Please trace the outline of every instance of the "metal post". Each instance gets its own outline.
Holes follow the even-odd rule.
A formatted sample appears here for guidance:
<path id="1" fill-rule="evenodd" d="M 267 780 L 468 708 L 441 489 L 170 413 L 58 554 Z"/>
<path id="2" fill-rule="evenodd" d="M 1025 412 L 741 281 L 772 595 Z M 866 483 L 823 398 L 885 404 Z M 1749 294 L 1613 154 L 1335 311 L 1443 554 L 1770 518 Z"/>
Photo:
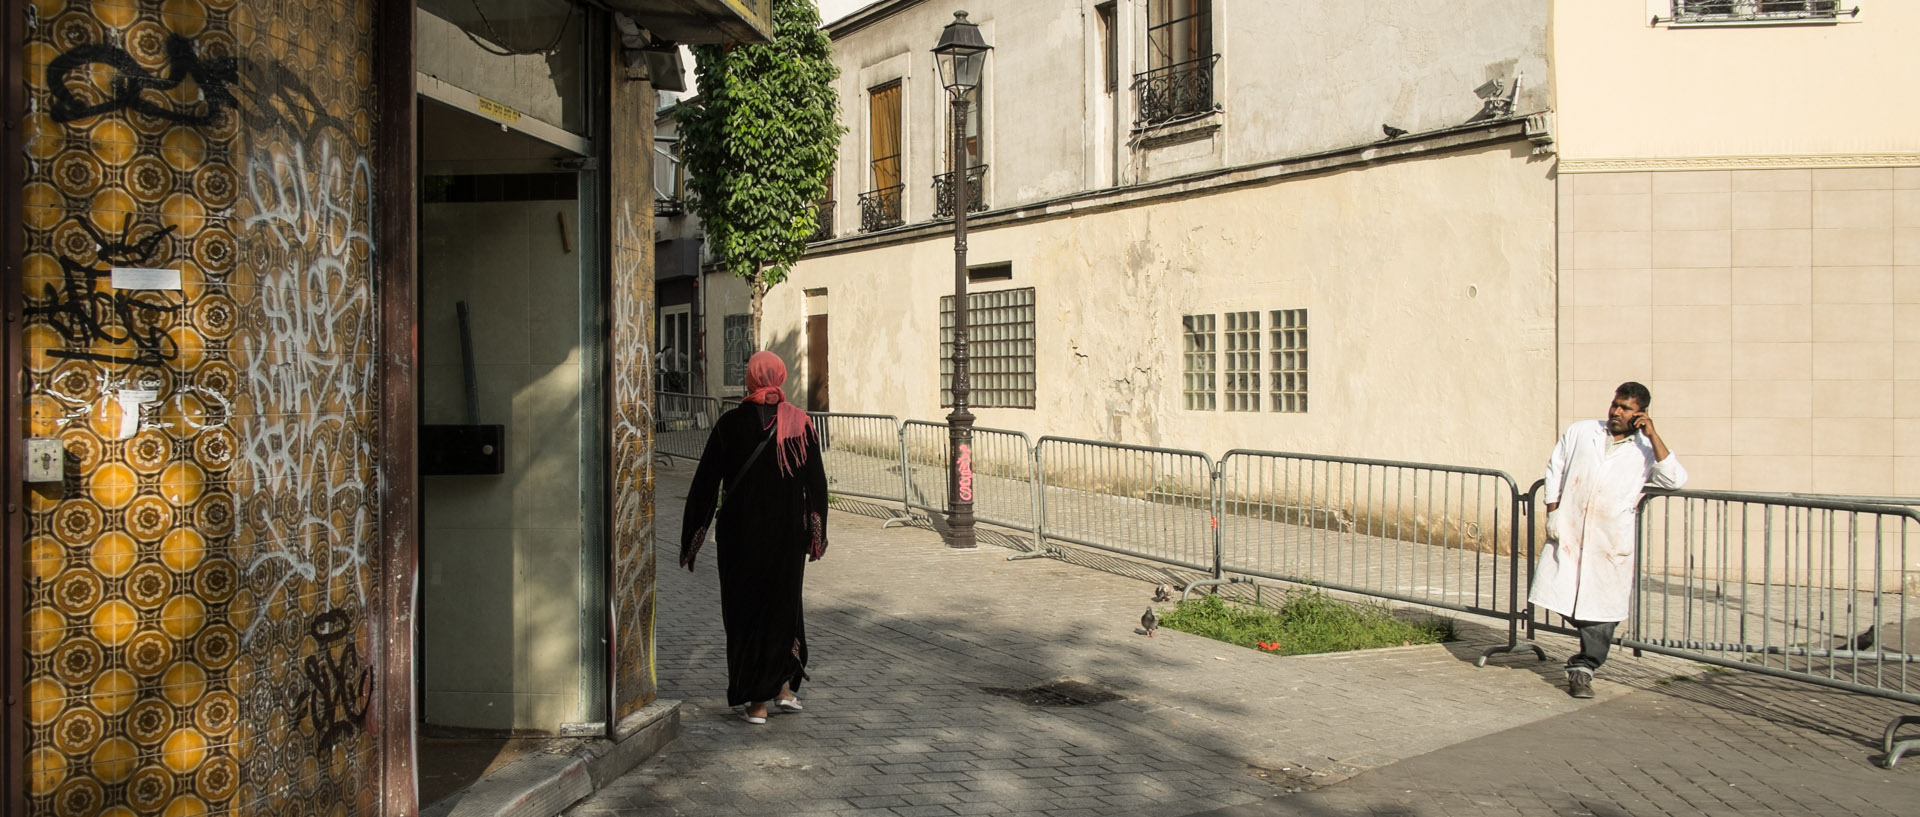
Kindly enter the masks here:
<path id="1" fill-rule="evenodd" d="M 953 143 L 949 158 L 955 228 L 954 248 L 955 252 L 952 411 L 947 417 L 950 429 L 949 528 L 949 548 L 972 549 L 977 547 L 974 525 L 971 456 L 973 415 L 968 408 L 970 389 L 968 370 L 967 219 L 969 186 L 966 179 L 965 130 L 968 103 L 965 90 L 952 92 L 952 115 Z"/>

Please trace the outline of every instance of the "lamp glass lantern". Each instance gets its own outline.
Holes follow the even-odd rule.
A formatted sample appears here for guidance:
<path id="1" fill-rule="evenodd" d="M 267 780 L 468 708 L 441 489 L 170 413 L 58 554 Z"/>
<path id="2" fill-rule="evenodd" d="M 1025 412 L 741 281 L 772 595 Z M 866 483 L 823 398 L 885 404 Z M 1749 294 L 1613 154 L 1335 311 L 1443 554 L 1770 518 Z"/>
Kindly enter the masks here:
<path id="1" fill-rule="evenodd" d="M 979 86 L 987 54 L 991 49 L 980 34 L 978 26 L 968 21 L 966 11 L 956 11 L 954 21 L 945 26 L 939 41 L 933 50 L 944 87 L 953 95 L 963 95 Z"/>

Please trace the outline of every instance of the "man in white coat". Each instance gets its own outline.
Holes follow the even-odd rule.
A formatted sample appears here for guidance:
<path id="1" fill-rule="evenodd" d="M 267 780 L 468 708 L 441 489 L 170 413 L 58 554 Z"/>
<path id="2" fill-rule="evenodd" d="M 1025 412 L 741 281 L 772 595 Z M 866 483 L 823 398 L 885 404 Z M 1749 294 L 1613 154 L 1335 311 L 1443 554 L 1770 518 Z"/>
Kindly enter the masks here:
<path id="1" fill-rule="evenodd" d="M 1560 438 L 1547 465 L 1541 497 L 1547 509 L 1545 550 L 1540 555 L 1528 600 L 1534 604 L 1562 615 L 1579 631 L 1580 651 L 1567 661 L 1568 691 L 1575 698 L 1592 698 L 1592 674 L 1605 662 L 1616 625 L 1627 618 L 1634 581 L 1636 512 L 1644 485 L 1676 490 L 1688 480 L 1687 472 L 1663 441 L 1646 411 L 1652 398 L 1645 385 L 1628 381 L 1617 388 L 1606 419 L 1575 422 Z"/>

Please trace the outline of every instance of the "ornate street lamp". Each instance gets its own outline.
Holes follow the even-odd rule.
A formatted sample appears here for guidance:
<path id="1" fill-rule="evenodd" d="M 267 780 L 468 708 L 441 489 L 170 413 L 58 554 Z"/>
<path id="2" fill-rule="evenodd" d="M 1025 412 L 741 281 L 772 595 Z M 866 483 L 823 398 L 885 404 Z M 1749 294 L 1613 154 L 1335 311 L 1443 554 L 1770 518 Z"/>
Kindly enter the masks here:
<path id="1" fill-rule="evenodd" d="M 965 550 L 977 547 L 972 505 L 973 483 L 971 449 L 973 416 L 968 409 L 970 386 L 968 374 L 967 220 L 969 184 L 967 178 L 965 132 L 970 95 L 979 85 L 989 47 L 976 26 L 968 21 L 966 11 L 955 11 L 955 19 L 944 28 L 937 46 L 933 49 L 943 84 L 951 96 L 953 144 L 949 159 L 955 230 L 955 282 L 954 287 L 952 411 L 949 415 L 951 471 L 949 475 L 948 509 L 949 547 Z"/>

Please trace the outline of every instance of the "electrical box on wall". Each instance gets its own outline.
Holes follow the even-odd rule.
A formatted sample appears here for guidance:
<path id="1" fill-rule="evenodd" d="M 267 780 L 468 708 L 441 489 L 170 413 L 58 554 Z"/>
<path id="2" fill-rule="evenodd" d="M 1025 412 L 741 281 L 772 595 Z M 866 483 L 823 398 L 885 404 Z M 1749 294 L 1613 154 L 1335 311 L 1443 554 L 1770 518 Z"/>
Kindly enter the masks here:
<path id="1" fill-rule="evenodd" d="M 504 425 L 422 425 L 420 439 L 420 472 L 424 475 L 496 475 L 504 473 Z"/>
<path id="2" fill-rule="evenodd" d="M 24 480 L 29 483 L 39 483 L 60 482 L 64 479 L 65 450 L 61 440 L 57 438 L 29 438 L 25 442 Z"/>

